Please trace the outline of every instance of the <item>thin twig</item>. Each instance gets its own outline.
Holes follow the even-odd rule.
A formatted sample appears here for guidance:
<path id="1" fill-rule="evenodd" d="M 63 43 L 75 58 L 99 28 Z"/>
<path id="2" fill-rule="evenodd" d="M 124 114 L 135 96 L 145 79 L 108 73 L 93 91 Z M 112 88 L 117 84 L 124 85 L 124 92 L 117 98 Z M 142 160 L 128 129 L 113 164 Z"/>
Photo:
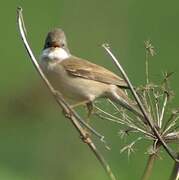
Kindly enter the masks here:
<path id="1" fill-rule="evenodd" d="M 168 99 L 168 95 L 166 94 L 163 95 L 165 96 L 164 99 L 163 104 L 160 116 L 159 120 L 159 124 L 158 122 L 160 129 L 162 126 L 162 122 L 164 115 L 164 114 L 166 107 Z"/>
<path id="2" fill-rule="evenodd" d="M 116 179 L 111 170 L 110 167 L 96 147 L 92 140 L 91 139 L 88 135 L 86 131 L 84 130 L 79 122 L 79 118 L 72 108 L 68 105 L 59 92 L 56 91 L 45 76 L 40 67 L 34 55 L 33 54 L 29 45 L 26 38 L 23 27 L 24 25 L 22 19 L 23 15 L 22 14 L 22 8 L 18 7 L 17 10 L 17 20 L 18 26 L 20 33 L 20 35 L 22 39 L 26 49 L 30 57 L 31 61 L 36 69 L 40 76 L 43 80 L 55 98 L 55 99 L 60 107 L 66 112 L 68 118 L 77 130 L 81 136 L 84 143 L 85 142 L 86 143 L 95 155 L 98 160 L 109 176 L 111 180 L 116 180 Z"/>
<path id="3" fill-rule="evenodd" d="M 150 177 L 152 172 L 153 166 L 155 159 L 155 154 L 150 154 L 152 155 L 149 155 L 146 167 L 145 168 L 144 173 L 141 179 L 144 180 L 148 180 Z"/>
<path id="4" fill-rule="evenodd" d="M 169 123 L 166 129 L 162 132 L 162 135 L 164 135 L 169 132 L 169 129 L 170 131 L 172 127 L 173 128 L 176 124 L 176 123 L 179 118 L 179 116 L 178 116 L 174 119 L 173 120 L 170 124 Z M 173 132 L 173 129 L 172 130 Z"/>
<path id="5" fill-rule="evenodd" d="M 155 136 L 152 134 L 146 131 L 141 128 L 140 128 L 137 126 L 127 118 L 126 119 L 122 119 L 118 117 L 116 117 L 110 114 L 96 106 L 94 106 L 95 108 L 104 114 L 105 115 L 103 115 L 96 113 L 96 115 L 102 119 L 110 121 L 114 123 L 126 125 L 132 129 L 142 133 L 147 136 L 153 138 L 151 139 L 155 139 Z M 129 122 L 127 121 L 128 119 L 129 121 Z M 108 116 L 103 116 L 106 115 Z"/>
<path id="6" fill-rule="evenodd" d="M 179 163 L 178 162 L 174 162 L 176 163 L 174 164 L 172 172 L 170 177 L 169 180 L 179 180 Z M 179 159 L 179 155 L 178 153 L 178 157 Z"/>
<path id="7" fill-rule="evenodd" d="M 149 155 L 147 163 L 145 168 L 144 173 L 141 179 L 144 180 L 148 180 L 151 176 L 152 170 L 154 165 L 155 159 L 156 161 L 157 154 L 155 153 L 153 153 Z"/>
<path id="8" fill-rule="evenodd" d="M 148 58 L 149 54 L 148 56 L 148 51 L 146 49 L 145 59 L 145 63 L 146 69 L 145 67 L 146 71 L 146 83 L 149 84 L 149 63 Z"/>
<path id="9" fill-rule="evenodd" d="M 159 126 L 159 125 L 160 115 L 159 117 L 160 113 L 160 111 L 159 102 L 157 98 L 156 101 L 155 106 L 156 112 L 156 116 L 157 126 Z"/>
<path id="10" fill-rule="evenodd" d="M 149 89 L 147 89 L 146 92 L 144 90 L 144 94 L 146 98 L 145 98 L 147 102 L 147 98 L 148 98 L 148 102 L 149 102 L 148 104 L 146 101 L 147 107 L 148 108 L 150 113 L 148 113 L 152 116 L 150 117 L 154 119 L 156 118 L 156 114 L 155 110 L 151 96 L 151 90 Z"/>
<path id="11" fill-rule="evenodd" d="M 137 125 L 144 129 L 148 128 L 147 127 L 146 125 L 142 120 L 141 122 L 140 118 L 136 117 L 134 119 L 130 117 L 126 112 L 125 114 L 125 110 L 123 113 L 121 113 L 121 109 L 120 111 L 119 107 L 118 107 L 114 104 L 115 103 L 110 100 L 108 100 L 110 104 L 114 107 L 116 111 L 120 113 L 120 114 L 123 114 L 123 117 L 124 121 L 128 120 L 128 122 L 136 123 L 134 124 Z"/>
<path id="12" fill-rule="evenodd" d="M 169 117 L 163 126 L 162 130 L 163 128 L 162 133 L 167 129 L 169 125 L 173 120 L 173 119 L 177 117 L 175 113 L 171 113 L 170 117 Z"/>
<path id="13" fill-rule="evenodd" d="M 129 89 L 130 87 L 131 92 L 139 107 L 146 121 L 149 125 L 151 129 L 155 135 L 161 143 L 164 148 L 168 154 L 169 154 L 171 158 L 177 162 L 179 162 L 179 160 L 176 155 L 170 147 L 168 147 L 168 146 L 161 136 L 158 131 L 155 127 L 152 120 L 149 117 L 142 103 L 133 86 L 124 70 L 119 62 L 110 50 L 110 49 L 109 45 L 105 44 L 102 44 L 103 47 L 111 57 L 116 66 L 120 71 L 124 79 L 128 85 Z"/>

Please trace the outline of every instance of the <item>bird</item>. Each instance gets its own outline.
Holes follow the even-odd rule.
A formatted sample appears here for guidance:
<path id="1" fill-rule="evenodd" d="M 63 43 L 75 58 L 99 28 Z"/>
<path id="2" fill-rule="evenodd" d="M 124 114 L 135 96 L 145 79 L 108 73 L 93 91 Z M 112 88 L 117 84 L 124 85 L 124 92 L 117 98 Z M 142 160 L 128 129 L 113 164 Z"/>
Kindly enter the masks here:
<path id="1" fill-rule="evenodd" d="M 120 105 L 128 110 L 132 112 L 139 117 L 144 117 L 140 111 L 136 106 L 131 98 L 130 99 L 124 90 L 129 88 L 128 85 L 124 79 L 107 69 L 99 65 L 93 63 L 87 60 L 72 55 L 68 47 L 65 32 L 60 28 L 54 28 L 48 33 L 46 37 L 44 46 L 40 58 L 40 66 L 45 75 L 54 88 L 62 94 L 65 99 L 69 102 L 72 108 L 77 107 L 81 105 L 86 105 L 88 109 L 88 114 L 91 114 L 93 107 L 93 103 L 96 99 L 100 98 L 104 98 L 109 99 L 114 102 Z"/>

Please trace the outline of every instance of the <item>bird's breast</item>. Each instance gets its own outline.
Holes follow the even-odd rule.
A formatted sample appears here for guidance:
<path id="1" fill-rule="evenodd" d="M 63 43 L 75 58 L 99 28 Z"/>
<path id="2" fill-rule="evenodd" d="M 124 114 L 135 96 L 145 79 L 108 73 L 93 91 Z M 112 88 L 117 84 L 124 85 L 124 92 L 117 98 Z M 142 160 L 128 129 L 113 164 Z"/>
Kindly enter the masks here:
<path id="1" fill-rule="evenodd" d="M 76 76 L 71 75 L 65 70 L 63 66 L 58 63 L 58 65 L 53 64 L 49 64 L 48 70 L 44 70 L 46 71 L 46 75 L 49 80 L 52 84 L 54 88 L 60 92 L 65 97 L 69 100 L 73 102 L 76 102 L 88 100 L 92 101 L 96 98 L 101 96 L 106 92 L 109 87 L 107 84 L 88 79 L 83 78 Z"/>

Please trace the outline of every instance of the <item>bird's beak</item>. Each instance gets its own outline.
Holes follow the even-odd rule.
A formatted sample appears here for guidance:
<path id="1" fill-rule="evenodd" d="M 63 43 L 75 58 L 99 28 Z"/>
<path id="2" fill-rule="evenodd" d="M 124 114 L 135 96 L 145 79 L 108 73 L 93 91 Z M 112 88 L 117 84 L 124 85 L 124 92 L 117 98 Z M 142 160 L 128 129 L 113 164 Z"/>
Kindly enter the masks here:
<path id="1" fill-rule="evenodd" d="M 52 42 L 51 45 L 53 47 L 59 47 L 60 49 L 60 44 L 57 42 Z"/>

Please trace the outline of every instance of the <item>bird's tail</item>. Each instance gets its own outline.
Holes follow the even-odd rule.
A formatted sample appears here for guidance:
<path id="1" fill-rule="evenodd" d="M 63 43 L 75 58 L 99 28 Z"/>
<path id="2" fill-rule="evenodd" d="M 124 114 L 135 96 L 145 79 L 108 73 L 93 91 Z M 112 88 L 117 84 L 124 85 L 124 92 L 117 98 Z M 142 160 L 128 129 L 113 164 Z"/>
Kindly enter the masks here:
<path id="1" fill-rule="evenodd" d="M 140 111 L 136 106 L 132 100 L 128 97 L 124 91 L 119 88 L 118 88 L 112 93 L 112 97 L 111 95 L 110 100 L 111 100 L 116 103 L 127 109 L 133 113 L 137 116 L 143 119 L 144 119 L 144 117 L 142 113 Z"/>

